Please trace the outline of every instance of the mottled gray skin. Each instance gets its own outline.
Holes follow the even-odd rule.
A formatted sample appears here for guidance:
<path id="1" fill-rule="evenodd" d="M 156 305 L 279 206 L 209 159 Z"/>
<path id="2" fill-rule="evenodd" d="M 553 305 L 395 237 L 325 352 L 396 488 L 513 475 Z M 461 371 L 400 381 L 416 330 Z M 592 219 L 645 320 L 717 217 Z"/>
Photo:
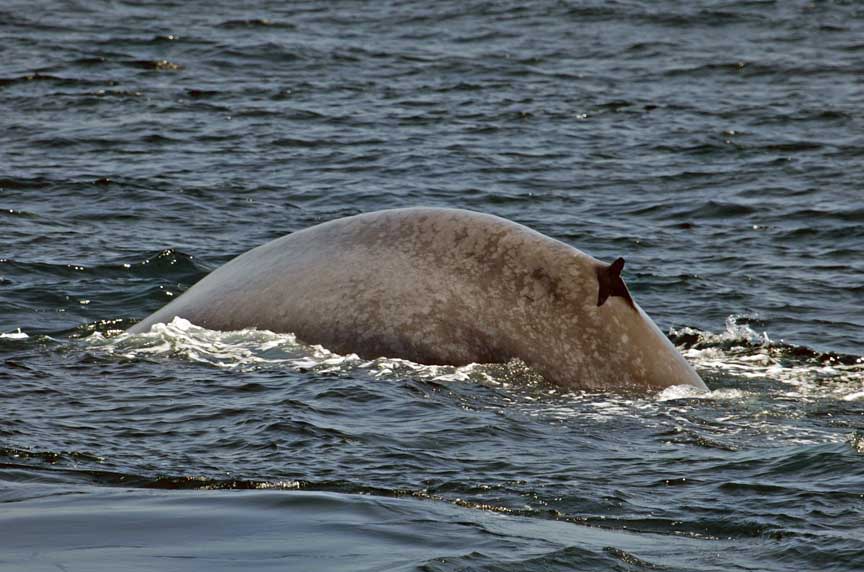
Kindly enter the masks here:
<path id="1" fill-rule="evenodd" d="M 619 296 L 612 296 L 599 307 L 597 270 L 609 266 L 574 248 L 518 224 L 494 216 L 456 209 L 412 208 L 374 212 L 332 221 L 282 237 L 237 257 L 200 281 L 177 299 L 128 330 L 132 333 L 145 332 L 153 325 L 179 316 L 209 329 L 235 330 L 249 327 L 296 334 L 299 339 L 341 353 L 355 353 L 365 358 L 398 357 L 426 364 L 494 363 L 520 358 L 541 373 L 547 381 L 569 388 L 658 388 L 681 384 L 705 388 L 701 379 L 645 313 Z"/>

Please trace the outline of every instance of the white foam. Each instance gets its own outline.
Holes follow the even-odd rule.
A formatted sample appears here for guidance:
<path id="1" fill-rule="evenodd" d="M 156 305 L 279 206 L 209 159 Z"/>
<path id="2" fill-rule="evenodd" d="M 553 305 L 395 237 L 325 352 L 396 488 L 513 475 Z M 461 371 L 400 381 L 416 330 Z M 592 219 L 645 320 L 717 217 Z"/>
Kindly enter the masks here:
<path id="1" fill-rule="evenodd" d="M 864 400 L 864 391 L 860 391 L 860 392 L 848 394 L 848 395 L 843 396 L 843 399 L 847 401 L 855 401 Z"/>
<path id="2" fill-rule="evenodd" d="M 656 395 L 656 401 L 665 401 L 695 398 L 695 399 L 706 398 L 710 398 L 712 392 L 708 391 L 708 392 L 696 387 L 687 385 L 674 385 L 666 388 Z"/>
<path id="3" fill-rule="evenodd" d="M 626 418 L 666 431 L 670 425 L 684 433 L 696 433 L 721 442 L 737 441 L 736 434 L 749 435 L 764 441 L 806 444 L 844 441 L 847 437 L 829 428 L 817 429 L 777 421 L 779 417 L 799 415 L 799 405 L 823 399 L 864 401 L 864 360 L 854 365 L 808 361 L 786 355 L 766 336 L 736 322 L 739 316 L 729 316 L 724 332 L 716 333 L 688 329 L 680 332 L 698 336 L 696 347 L 682 351 L 703 377 L 737 385 L 706 392 L 689 386 L 673 386 L 649 395 L 622 395 L 601 391 L 569 390 L 544 385 L 540 376 L 518 359 L 506 364 L 471 364 L 464 366 L 421 365 L 404 359 L 384 358 L 365 360 L 354 354 L 338 355 L 320 346 L 302 344 L 294 335 L 254 329 L 225 332 L 207 330 L 177 317 L 168 324 L 158 324 L 145 334 L 107 336 L 97 333 L 86 339 L 93 349 L 133 359 L 184 359 L 226 369 L 288 368 L 297 371 L 347 373 L 359 371 L 377 380 L 411 379 L 444 383 L 475 382 L 500 390 L 492 402 L 481 405 L 498 409 L 511 408 L 526 416 L 558 422 L 576 419 L 603 424 Z M 693 421 L 693 415 L 700 410 L 708 412 L 704 425 Z M 27 337 L 22 333 L 11 336 Z"/>
<path id="4" fill-rule="evenodd" d="M 559 406 L 562 400 L 572 404 L 590 404 L 588 414 L 598 420 L 651 406 L 681 400 L 743 401 L 765 393 L 770 386 L 775 398 L 809 401 L 826 398 L 856 401 L 864 399 L 864 358 L 855 364 L 822 363 L 790 357 L 773 344 L 766 333 L 757 333 L 747 325 L 738 323 L 741 316 L 729 316 L 724 332 L 714 333 L 687 328 L 673 333 L 695 335 L 699 342 L 682 352 L 704 378 L 736 379 L 739 387 L 704 392 L 690 386 L 674 386 L 636 401 L 620 398 L 608 399 L 605 392 L 565 392 L 542 385 L 540 376 L 517 359 L 505 364 L 473 364 L 462 366 L 421 365 L 407 360 L 391 358 L 364 360 L 354 354 L 338 355 L 320 346 L 302 344 L 293 334 L 282 334 L 253 328 L 230 332 L 221 332 L 199 327 L 179 317 L 166 324 L 157 324 L 147 333 L 132 335 L 124 333 L 109 338 L 96 332 L 86 340 L 96 349 L 132 359 L 180 358 L 228 369 L 256 369 L 264 367 L 286 367 L 294 370 L 337 373 L 361 370 L 378 379 L 416 379 L 446 383 L 459 382 L 481 383 L 518 393 L 518 400 L 523 402 L 556 400 Z M 560 419 L 569 415 L 565 408 L 547 410 L 544 414 Z M 20 339 L 28 336 L 20 331 L 1 336 Z M 783 383 L 787 389 L 777 392 L 775 382 Z M 579 407 L 578 415 L 586 416 L 586 407 Z M 740 387 L 742 380 L 748 387 Z"/>
<path id="5" fill-rule="evenodd" d="M 116 336 L 106 337 L 97 332 L 86 339 L 94 348 L 131 359 L 142 358 L 177 357 L 228 369 L 287 363 L 299 368 L 314 367 L 330 356 L 314 350 L 314 346 L 301 346 L 292 334 L 278 334 L 265 330 L 249 329 L 225 332 L 211 330 L 193 325 L 187 320 L 176 317 L 168 324 L 154 324 L 149 332 L 138 334 L 122 333 Z"/>
<path id="6" fill-rule="evenodd" d="M 227 369 L 259 369 L 263 367 L 286 367 L 299 371 L 311 370 L 320 373 L 335 373 L 366 370 L 375 378 L 410 378 L 442 382 L 479 381 L 494 383 L 496 377 L 486 370 L 500 369 L 507 366 L 471 364 L 462 367 L 418 364 L 404 359 L 388 358 L 365 360 L 354 354 L 342 355 L 334 353 L 319 345 L 308 345 L 298 341 L 294 335 L 253 328 L 224 332 L 199 327 L 182 318 L 175 317 L 170 323 L 156 324 L 146 333 L 135 334 L 121 333 L 115 336 L 106 336 L 97 332 L 86 339 L 93 348 L 130 359 L 179 358 Z"/>
<path id="7" fill-rule="evenodd" d="M 29 338 L 29 334 L 23 333 L 19 327 L 16 332 L 0 333 L 0 338 L 7 339 L 13 339 L 17 340 Z"/>
<path id="8" fill-rule="evenodd" d="M 697 346 L 682 350 L 683 355 L 706 377 L 712 375 L 751 380 L 756 391 L 760 382 L 776 381 L 791 386 L 786 397 L 852 399 L 864 390 L 864 357 L 854 364 L 824 363 L 784 355 L 784 347 L 772 343 L 767 333 L 757 333 L 747 325 L 738 324 L 741 315 L 731 315 L 726 322 L 726 329 L 718 334 L 687 328 L 673 331 L 673 334 L 697 335 L 698 339 Z"/>

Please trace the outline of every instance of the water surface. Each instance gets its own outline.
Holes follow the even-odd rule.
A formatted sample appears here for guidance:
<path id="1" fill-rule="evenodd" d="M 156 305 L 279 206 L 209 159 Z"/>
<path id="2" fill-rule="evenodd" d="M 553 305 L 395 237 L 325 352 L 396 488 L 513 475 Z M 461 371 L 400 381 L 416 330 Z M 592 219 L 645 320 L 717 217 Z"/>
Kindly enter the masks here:
<path id="1" fill-rule="evenodd" d="M 155 2 L 6 2 L 0 9 L 0 464 L 0 570 L 318 569 L 323 570 L 860 570 L 864 565 L 864 350 L 864 209 L 861 205 L 864 10 L 855 3 L 757 2 L 370 2 Z M 212 332 L 179 320 L 138 337 L 120 333 L 229 259 L 268 240 L 339 216 L 412 204 L 470 208 L 516 220 L 607 261 L 626 257 L 625 277 L 635 298 L 680 348 L 714 391 L 704 395 L 678 388 L 650 395 L 567 392 L 548 387 L 520 362 L 452 368 L 335 355 L 286 335 L 260 331 Z"/>

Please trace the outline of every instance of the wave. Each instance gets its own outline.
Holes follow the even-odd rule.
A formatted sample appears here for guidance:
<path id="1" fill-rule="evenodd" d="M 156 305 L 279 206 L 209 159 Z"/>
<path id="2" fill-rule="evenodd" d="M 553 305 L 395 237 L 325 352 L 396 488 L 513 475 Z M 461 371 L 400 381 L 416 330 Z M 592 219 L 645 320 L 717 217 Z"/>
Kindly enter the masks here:
<path id="1" fill-rule="evenodd" d="M 4 339 L 19 340 L 28 339 L 30 336 L 22 331 L 19 327 L 16 331 L 10 332 L 0 333 L 0 339 Z"/>
<path id="2" fill-rule="evenodd" d="M 227 369 L 250 370 L 279 367 L 287 367 L 299 372 L 314 372 L 318 374 L 349 373 L 354 370 L 365 370 L 376 378 L 411 378 L 429 381 L 474 381 L 509 384 L 513 377 L 522 375 L 536 380 L 540 377 L 532 373 L 522 361 L 514 360 L 507 364 L 471 364 L 464 366 L 425 365 L 398 358 L 363 359 L 355 354 L 342 355 L 334 353 L 319 345 L 310 345 L 297 340 L 296 336 L 251 328 L 235 331 L 223 332 L 196 326 L 182 318 L 176 317 L 168 324 L 156 324 L 149 332 L 138 334 L 95 332 L 86 339 L 91 348 L 128 359 L 181 359 Z"/>
<path id="3" fill-rule="evenodd" d="M 397 358 L 362 359 L 355 354 L 343 355 L 334 353 L 319 345 L 304 344 L 293 335 L 252 328 L 230 332 L 220 332 L 196 326 L 181 318 L 174 318 L 169 324 L 156 324 L 150 332 L 133 335 L 115 332 L 95 332 L 86 339 L 93 349 L 127 358 L 151 360 L 181 359 L 221 368 L 245 370 L 286 367 L 299 372 L 347 374 L 360 369 L 377 378 L 399 379 L 404 378 L 439 382 L 470 381 L 505 387 L 543 388 L 547 392 L 560 395 L 560 391 L 544 386 L 541 376 L 518 359 L 505 364 L 471 364 L 464 366 L 423 365 Z M 783 391 L 810 398 L 825 397 L 848 401 L 864 400 L 864 357 L 830 352 L 821 352 L 802 346 L 772 341 L 766 332 L 756 332 L 747 323 L 755 318 L 750 315 L 732 315 L 727 318 L 724 331 L 718 333 L 687 327 L 670 330 L 669 337 L 708 383 L 720 387 L 707 395 L 691 388 L 671 387 L 653 396 L 659 401 L 687 398 L 724 399 L 739 396 L 741 391 L 757 391 L 762 383 L 767 390 L 780 384 Z M 589 392 L 575 392 L 571 396 L 595 395 Z"/>
<path id="4" fill-rule="evenodd" d="M 744 322 L 754 319 L 754 315 L 741 314 L 728 316 L 725 330 L 719 334 L 686 327 L 672 330 L 669 337 L 704 377 L 734 378 L 749 381 L 750 385 L 760 382 L 778 382 L 787 386 L 787 390 L 803 397 L 832 397 L 848 401 L 864 399 L 864 357 L 832 352 L 822 352 L 803 346 L 773 341 L 766 332 L 757 332 Z"/>

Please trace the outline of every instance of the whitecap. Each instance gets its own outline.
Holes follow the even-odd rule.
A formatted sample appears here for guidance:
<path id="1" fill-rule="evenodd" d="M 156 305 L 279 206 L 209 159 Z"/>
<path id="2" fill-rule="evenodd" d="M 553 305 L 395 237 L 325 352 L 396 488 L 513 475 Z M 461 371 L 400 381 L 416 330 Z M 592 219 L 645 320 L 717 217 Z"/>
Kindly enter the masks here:
<path id="1" fill-rule="evenodd" d="M 758 333 L 748 325 L 738 323 L 741 318 L 753 318 L 753 315 L 732 315 L 727 318 L 725 331 L 718 333 L 697 330 L 692 328 L 673 329 L 669 334 L 673 337 L 687 336 L 697 341 L 680 350 L 703 377 L 732 378 L 751 381 L 755 392 L 763 382 L 780 382 L 790 387 L 785 397 L 856 400 L 864 388 L 864 359 L 860 359 L 855 363 L 835 363 L 825 359 L 816 359 L 808 354 L 816 354 L 807 350 L 804 357 L 797 357 L 799 348 L 782 343 L 774 343 L 766 332 Z"/>
<path id="2" fill-rule="evenodd" d="M 0 338 L 7 339 L 12 339 L 16 340 L 25 339 L 29 338 L 29 334 L 23 333 L 19 327 L 15 332 L 4 333 L 0 333 Z"/>

